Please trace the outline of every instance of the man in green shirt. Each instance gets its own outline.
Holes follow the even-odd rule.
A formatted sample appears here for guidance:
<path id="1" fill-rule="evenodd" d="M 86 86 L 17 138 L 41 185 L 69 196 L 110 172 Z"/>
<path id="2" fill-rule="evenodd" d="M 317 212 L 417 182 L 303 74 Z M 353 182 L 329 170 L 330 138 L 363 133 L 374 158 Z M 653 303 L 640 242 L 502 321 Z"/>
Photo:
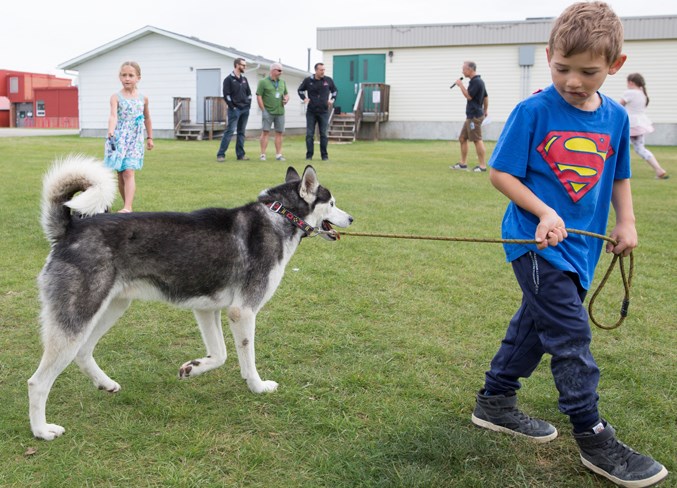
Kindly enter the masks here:
<path id="1" fill-rule="evenodd" d="M 275 135 L 276 160 L 285 161 L 282 151 L 282 144 L 285 122 L 285 105 L 289 99 L 286 82 L 280 78 L 282 71 L 282 65 L 279 63 L 273 63 L 270 68 L 270 75 L 259 81 L 256 92 L 257 101 L 262 113 L 262 131 L 260 139 L 260 143 L 261 151 L 260 160 L 265 161 L 270 130 L 274 125 Z"/>

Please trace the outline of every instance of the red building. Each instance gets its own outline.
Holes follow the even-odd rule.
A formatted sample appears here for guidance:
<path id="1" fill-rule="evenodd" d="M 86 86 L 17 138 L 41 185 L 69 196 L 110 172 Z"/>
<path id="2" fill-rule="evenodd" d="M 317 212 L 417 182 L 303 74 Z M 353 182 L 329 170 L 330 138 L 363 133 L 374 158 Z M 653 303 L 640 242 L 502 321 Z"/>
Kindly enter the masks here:
<path id="1" fill-rule="evenodd" d="M 0 127 L 79 128 L 78 99 L 78 87 L 72 86 L 71 79 L 59 78 L 53 75 L 22 72 L 0 69 Z"/>

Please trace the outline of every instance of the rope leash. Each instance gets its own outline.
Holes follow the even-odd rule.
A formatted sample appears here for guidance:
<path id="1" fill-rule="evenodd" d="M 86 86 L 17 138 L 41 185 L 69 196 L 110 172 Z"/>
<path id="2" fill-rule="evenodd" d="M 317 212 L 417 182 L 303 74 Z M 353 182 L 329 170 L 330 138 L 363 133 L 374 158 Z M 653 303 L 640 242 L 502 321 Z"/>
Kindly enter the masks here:
<path id="1" fill-rule="evenodd" d="M 632 251 L 629 255 L 630 264 L 629 271 L 626 275 L 623 257 L 615 254 L 604 276 L 592 296 L 588 306 L 588 315 L 593 324 L 604 330 L 611 330 L 619 327 L 624 321 L 627 316 L 630 300 L 630 291 L 634 270 L 634 257 Z M 611 274 L 617 262 L 618 262 L 624 290 L 624 296 L 621 307 L 619 320 L 615 324 L 608 326 L 602 324 L 596 320 L 593 311 L 593 307 L 596 300 Z M 449 241 L 458 242 L 492 243 L 503 244 L 536 244 L 536 240 L 512 239 L 497 239 L 432 236 L 424 236 L 397 234 L 388 234 L 353 232 L 341 232 L 340 236 L 391 238 L 415 240 Z M 575 229 L 566 229 L 566 232 L 601 239 L 616 245 L 616 241 L 608 236 Z"/>

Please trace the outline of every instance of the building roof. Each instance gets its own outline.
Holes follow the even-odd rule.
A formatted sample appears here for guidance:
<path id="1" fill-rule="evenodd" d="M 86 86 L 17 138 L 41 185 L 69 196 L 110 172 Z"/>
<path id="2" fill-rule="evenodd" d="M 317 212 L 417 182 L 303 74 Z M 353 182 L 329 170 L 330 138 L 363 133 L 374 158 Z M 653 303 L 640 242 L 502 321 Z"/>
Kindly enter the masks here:
<path id="1" fill-rule="evenodd" d="M 391 25 L 317 28 L 317 46 L 319 51 L 332 50 L 418 47 L 512 44 L 547 43 L 554 18 L 533 18 L 519 21 L 443 24 Z M 628 17 L 622 18 L 625 32 L 625 40 L 656 40 L 677 39 L 677 13 L 676 15 Z"/>
<path id="2" fill-rule="evenodd" d="M 277 61 L 267 59 L 259 55 L 255 55 L 230 47 L 223 46 L 210 42 L 204 41 L 196 37 L 190 37 L 179 34 L 148 25 L 144 27 L 65 62 L 57 66 L 61 70 L 73 70 L 77 71 L 77 67 L 82 64 L 103 54 L 114 50 L 148 35 L 155 34 L 179 41 L 226 56 L 234 58 L 239 57 L 243 58 L 248 62 L 258 63 L 263 66 L 269 66 Z M 283 65 L 285 69 L 302 75 L 306 75 L 307 71 L 286 65 Z"/>

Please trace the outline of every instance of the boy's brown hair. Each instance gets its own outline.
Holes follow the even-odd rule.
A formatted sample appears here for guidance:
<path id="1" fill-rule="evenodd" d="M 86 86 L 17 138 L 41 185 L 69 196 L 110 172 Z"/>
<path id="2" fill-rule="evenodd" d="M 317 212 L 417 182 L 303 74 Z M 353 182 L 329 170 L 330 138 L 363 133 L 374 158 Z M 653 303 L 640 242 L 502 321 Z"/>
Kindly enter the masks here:
<path id="1" fill-rule="evenodd" d="M 624 36 L 623 26 L 619 18 L 607 3 L 599 1 L 575 3 L 566 8 L 554 22 L 549 41 L 549 52 L 559 51 L 566 57 L 588 51 L 596 55 L 603 55 L 610 66 L 621 54 Z"/>

